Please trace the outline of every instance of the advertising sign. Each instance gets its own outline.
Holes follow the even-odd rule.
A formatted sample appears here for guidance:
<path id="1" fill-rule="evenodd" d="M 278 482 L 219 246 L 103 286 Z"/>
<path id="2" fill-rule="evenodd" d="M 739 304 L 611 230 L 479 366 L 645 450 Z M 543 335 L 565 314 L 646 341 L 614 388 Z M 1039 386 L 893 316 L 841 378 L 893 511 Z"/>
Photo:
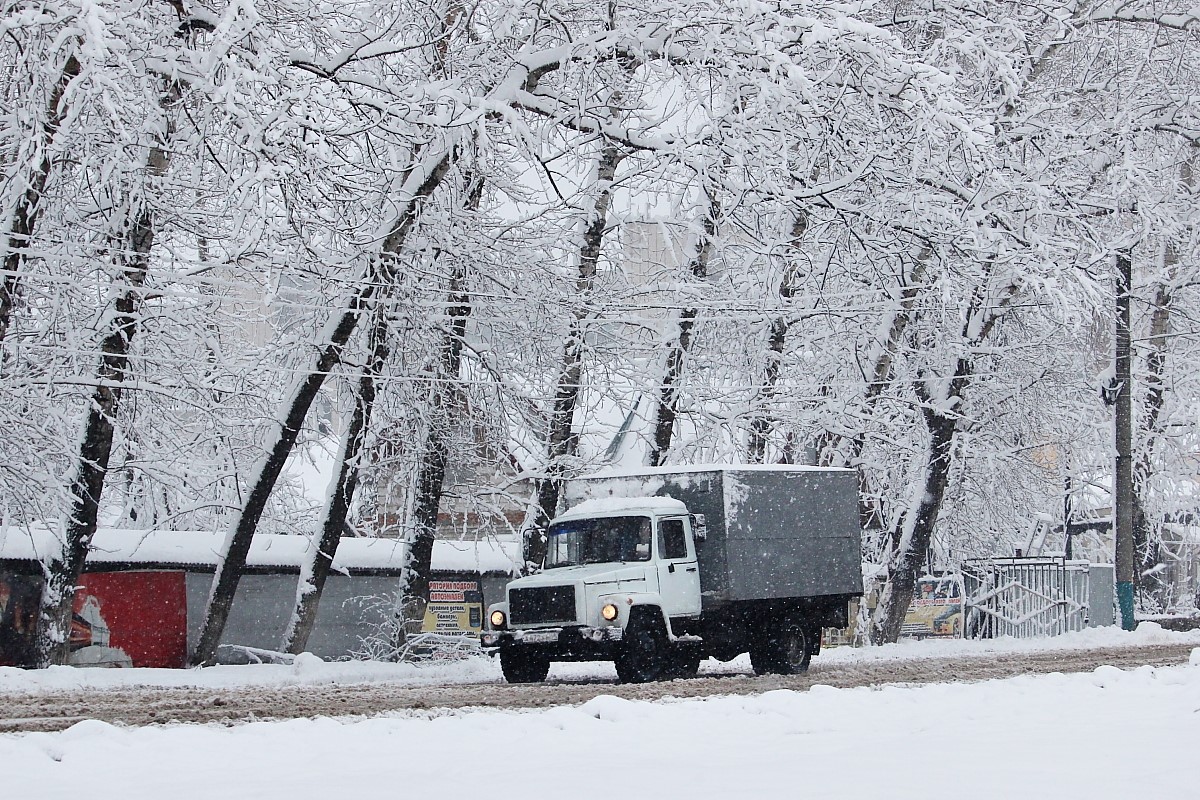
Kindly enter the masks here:
<path id="1" fill-rule="evenodd" d="M 184 667 L 187 654 L 185 577 L 183 572 L 171 571 L 84 573 L 76 589 L 70 634 L 71 664 L 80 666 L 149 667 Z M 32 666 L 34 658 L 34 637 L 42 582 L 41 577 L 0 573 L 0 666 Z"/>
<path id="2" fill-rule="evenodd" d="M 926 575 L 917 581 L 911 606 L 906 614 L 901 632 L 903 636 L 918 638 L 959 638 L 962 634 L 963 612 L 961 583 L 957 575 L 933 576 Z"/>
<path id="3" fill-rule="evenodd" d="M 72 663 L 88 663 L 88 658 L 127 660 L 126 666 L 180 668 L 185 666 L 187 652 L 185 572 L 177 571 L 133 571 L 129 572 L 89 573 L 82 576 L 75 598 L 75 616 L 72 628 Z M 106 648 L 110 651 L 85 651 L 83 647 Z M 75 640 L 79 630 L 78 646 Z"/>
<path id="4" fill-rule="evenodd" d="M 422 632 L 457 635 L 478 635 L 482 628 L 483 599 L 478 580 L 451 581 L 433 580 L 429 585 L 429 600 L 422 626 Z"/>

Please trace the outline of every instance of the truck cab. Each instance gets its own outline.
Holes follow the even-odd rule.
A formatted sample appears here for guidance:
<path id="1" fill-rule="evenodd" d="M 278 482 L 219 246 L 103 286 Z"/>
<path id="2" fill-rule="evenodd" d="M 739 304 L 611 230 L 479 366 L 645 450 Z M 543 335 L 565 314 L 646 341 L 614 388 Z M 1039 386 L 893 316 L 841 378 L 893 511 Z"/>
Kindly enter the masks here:
<path id="1" fill-rule="evenodd" d="M 703 527 L 680 500 L 661 497 L 585 501 L 552 521 L 547 529 L 547 555 L 543 571 L 509 583 L 506 602 L 490 605 L 482 641 L 484 648 L 499 652 L 503 672 L 510 683 L 543 680 L 551 661 L 613 659 L 623 680 L 637 681 L 663 677 L 666 672 L 694 673 L 700 659 L 695 636 L 688 633 L 701 613 L 701 588 L 697 557 L 698 533 Z M 648 657 L 628 657 L 629 652 L 648 650 Z"/>

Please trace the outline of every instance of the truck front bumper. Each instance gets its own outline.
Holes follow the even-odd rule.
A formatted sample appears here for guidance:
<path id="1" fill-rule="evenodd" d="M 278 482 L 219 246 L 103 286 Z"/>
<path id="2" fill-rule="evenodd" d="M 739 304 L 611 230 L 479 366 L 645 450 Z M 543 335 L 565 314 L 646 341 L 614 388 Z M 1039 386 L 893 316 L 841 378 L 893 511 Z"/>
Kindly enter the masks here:
<path id="1" fill-rule="evenodd" d="M 622 640 L 624 631 L 618 626 L 572 626 L 494 631 L 484 631 L 481 635 L 481 646 L 492 654 L 501 647 L 514 646 L 535 648 L 546 651 L 551 657 L 567 658 L 606 657 L 611 649 L 611 645 Z"/>

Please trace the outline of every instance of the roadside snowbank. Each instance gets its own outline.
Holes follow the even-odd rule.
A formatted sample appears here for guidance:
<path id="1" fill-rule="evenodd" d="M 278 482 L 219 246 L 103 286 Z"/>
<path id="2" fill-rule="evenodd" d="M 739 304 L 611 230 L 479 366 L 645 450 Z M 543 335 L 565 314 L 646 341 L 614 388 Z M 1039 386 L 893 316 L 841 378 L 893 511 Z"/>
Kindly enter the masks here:
<path id="1" fill-rule="evenodd" d="M 852 661 L 877 660 L 903 660 L 934 657 L 989 657 L 1002 654 L 1052 651 L 1181 644 L 1200 644 L 1200 630 L 1183 632 L 1168 631 L 1156 622 L 1140 622 L 1135 631 L 1127 632 L 1116 626 L 1090 628 L 1053 637 L 1018 639 L 1006 637 L 988 640 L 937 639 L 915 640 L 903 640 L 898 643 L 877 647 L 855 648 L 837 648 L 823 651 L 819 658 L 828 663 L 846 659 Z"/>
<path id="2" fill-rule="evenodd" d="M 60 666 L 46 670 L 0 669 L 0 695 L 83 689 L 106 690 L 135 687 L 192 687 L 209 688 L 393 682 L 411 686 L 501 682 L 502 678 L 496 661 L 483 657 L 421 665 L 378 662 L 326 662 L 305 653 L 292 665 L 221 666 L 189 670 L 147 669 L 84 669 Z M 1155 623 L 1143 622 L 1134 633 L 1114 628 L 1095 628 L 1051 638 L 1027 639 L 905 641 L 880 647 L 827 649 L 813 662 L 817 669 L 852 663 L 967 657 L 992 658 L 1006 654 L 1174 644 L 1200 646 L 1200 631 L 1168 632 Z M 616 679 L 615 671 L 609 663 L 563 664 L 553 665 L 550 680 Z M 726 664 L 710 660 L 701 666 L 701 674 L 726 675 L 751 672 L 748 658 L 744 656 Z"/>
<path id="3" fill-rule="evenodd" d="M 58 734 L 0 735 L 0 769 L 7 797 L 76 798 L 82 791 L 138 800 L 234 796 L 286 798 L 483 795 L 495 799 L 662 797 L 713 798 L 810 796 L 834 800 L 943 792 L 978 800 L 1047 796 L 1099 800 L 1136 796 L 1187 797 L 1195 795 L 1195 743 L 1200 736 L 1200 650 L 1188 666 L 1123 671 L 1107 666 L 1086 674 L 1027 677 L 979 683 L 841 690 L 817 685 L 807 692 L 773 691 L 761 695 L 653 703 L 600 696 L 583 705 L 524 712 L 466 711 L 434 718 L 410 715 L 351 720 L 323 718 L 232 726 L 176 725 L 123 729 L 92 720 Z"/>

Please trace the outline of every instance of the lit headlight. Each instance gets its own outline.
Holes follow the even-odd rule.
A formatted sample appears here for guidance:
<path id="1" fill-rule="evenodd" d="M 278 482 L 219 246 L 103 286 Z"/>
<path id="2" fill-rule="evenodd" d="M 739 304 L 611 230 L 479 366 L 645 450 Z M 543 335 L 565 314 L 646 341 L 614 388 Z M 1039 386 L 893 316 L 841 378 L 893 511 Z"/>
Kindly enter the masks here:
<path id="1" fill-rule="evenodd" d="M 619 614 L 619 609 L 615 604 L 607 603 L 602 608 L 600 613 L 603 619 L 610 622 L 616 620 Z"/>
<path id="2" fill-rule="evenodd" d="M 489 617 L 491 625 L 494 629 L 501 629 L 505 627 L 506 619 L 504 612 L 500 610 L 493 610 Z"/>

